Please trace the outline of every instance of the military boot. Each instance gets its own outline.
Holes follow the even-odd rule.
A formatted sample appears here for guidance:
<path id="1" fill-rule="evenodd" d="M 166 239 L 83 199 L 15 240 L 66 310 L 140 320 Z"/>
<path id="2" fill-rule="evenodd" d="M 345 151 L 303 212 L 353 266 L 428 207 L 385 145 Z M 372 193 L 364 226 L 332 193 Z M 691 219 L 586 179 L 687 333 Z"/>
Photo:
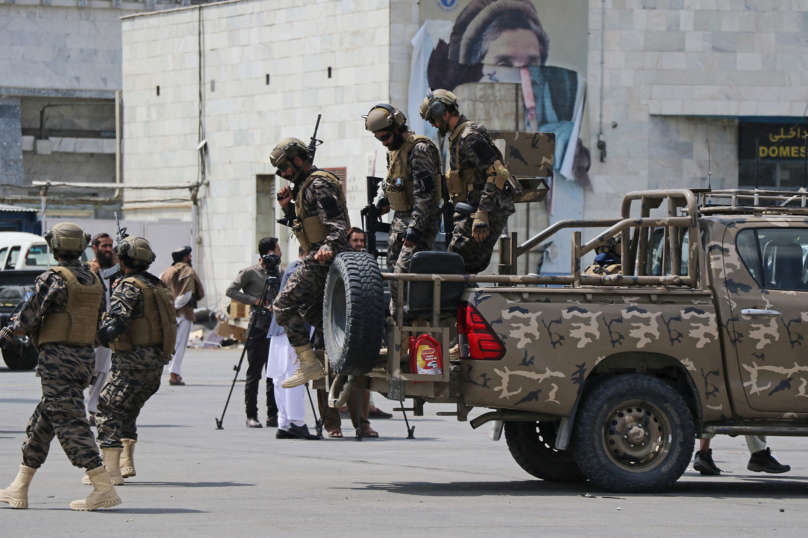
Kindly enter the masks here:
<path id="1" fill-rule="evenodd" d="M 282 388 L 287 389 L 293 388 L 304 384 L 312 380 L 316 380 L 325 376 L 325 372 L 323 366 L 316 357 L 311 345 L 302 346 L 293 348 L 297 354 L 299 363 L 293 375 L 281 383 Z"/>
<path id="2" fill-rule="evenodd" d="M 780 464 L 771 452 L 771 448 L 765 448 L 767 449 L 752 454 L 748 463 L 747 469 L 754 472 L 763 472 L 777 474 L 789 472 L 792 468 L 788 465 Z"/>
<path id="3" fill-rule="evenodd" d="M 121 456 L 123 448 L 103 448 L 102 446 L 101 451 L 105 469 L 107 469 L 112 485 L 124 485 L 124 482 L 121 471 Z M 82 479 L 82 484 L 87 485 L 94 485 L 88 475 L 85 475 Z"/>
<path id="4" fill-rule="evenodd" d="M 71 502 L 70 509 L 78 511 L 93 511 L 99 508 L 109 508 L 121 504 L 121 499 L 117 494 L 105 467 L 103 465 L 86 472 L 94 488 L 86 499 Z"/>
<path id="5" fill-rule="evenodd" d="M 123 447 L 120 460 L 120 470 L 123 478 L 128 478 L 136 476 L 134 461 L 134 455 L 136 440 L 132 439 L 122 439 Z"/>
<path id="6" fill-rule="evenodd" d="M 28 489 L 31 481 L 36 471 L 36 469 L 24 465 L 20 465 L 20 470 L 17 476 L 10 486 L 4 490 L 0 491 L 0 502 L 7 503 L 14 509 L 28 509 Z"/>

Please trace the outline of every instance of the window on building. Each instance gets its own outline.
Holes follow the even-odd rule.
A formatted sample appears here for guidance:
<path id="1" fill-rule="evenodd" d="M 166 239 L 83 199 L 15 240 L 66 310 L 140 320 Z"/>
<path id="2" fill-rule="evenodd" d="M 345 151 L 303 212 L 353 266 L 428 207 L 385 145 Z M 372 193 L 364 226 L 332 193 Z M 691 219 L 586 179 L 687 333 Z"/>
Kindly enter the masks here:
<path id="1" fill-rule="evenodd" d="M 276 186 L 275 175 L 271 174 L 256 176 L 256 238 L 259 240 L 264 237 L 271 237 L 275 236 L 276 224 L 275 218 L 276 196 Z"/>
<path id="2" fill-rule="evenodd" d="M 805 174 L 805 144 L 808 133 L 808 125 L 803 118 L 793 118 L 794 122 L 784 123 L 739 122 L 739 188 L 753 189 L 757 185 L 759 189 L 797 190 L 802 187 Z"/>

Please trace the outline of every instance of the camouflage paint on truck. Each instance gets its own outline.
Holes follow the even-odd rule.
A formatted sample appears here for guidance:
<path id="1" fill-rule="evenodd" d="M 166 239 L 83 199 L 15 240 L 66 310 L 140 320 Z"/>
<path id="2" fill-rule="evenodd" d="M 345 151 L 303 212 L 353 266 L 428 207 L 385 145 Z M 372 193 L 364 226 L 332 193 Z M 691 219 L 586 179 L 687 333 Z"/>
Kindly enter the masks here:
<path id="1" fill-rule="evenodd" d="M 507 350 L 503 359 L 497 361 L 461 360 L 464 401 L 469 406 L 505 408 L 569 417 L 584 382 L 598 364 L 625 353 L 638 353 L 663 358 L 681 365 L 698 391 L 706 421 L 720 420 L 731 416 L 723 371 L 717 319 L 710 292 L 691 290 L 578 288 L 541 288 L 539 293 L 500 293 L 494 288 L 483 288 L 469 291 L 466 299 L 477 308 L 505 344 Z"/>

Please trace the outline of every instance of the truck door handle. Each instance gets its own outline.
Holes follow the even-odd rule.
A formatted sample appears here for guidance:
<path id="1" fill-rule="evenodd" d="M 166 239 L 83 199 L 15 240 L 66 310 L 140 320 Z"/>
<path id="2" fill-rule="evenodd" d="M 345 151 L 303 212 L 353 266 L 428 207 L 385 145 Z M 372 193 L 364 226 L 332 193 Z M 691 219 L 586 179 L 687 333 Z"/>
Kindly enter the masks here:
<path id="1" fill-rule="evenodd" d="M 769 316 L 773 317 L 782 315 L 779 311 L 774 310 L 760 309 L 743 309 L 741 312 L 742 315 L 749 316 Z"/>

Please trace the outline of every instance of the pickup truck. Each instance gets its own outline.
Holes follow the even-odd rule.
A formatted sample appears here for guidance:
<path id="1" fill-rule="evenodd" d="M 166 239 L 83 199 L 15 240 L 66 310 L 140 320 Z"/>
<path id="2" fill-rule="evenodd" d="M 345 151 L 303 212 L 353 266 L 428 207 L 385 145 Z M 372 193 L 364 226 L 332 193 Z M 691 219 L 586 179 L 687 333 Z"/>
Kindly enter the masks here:
<path id="1" fill-rule="evenodd" d="M 369 388 L 397 401 L 413 397 L 416 409 L 425 402 L 455 403 L 457 420 L 466 420 L 472 407 L 491 410 L 470 421 L 473 428 L 494 420 L 494 436 L 504 431 L 509 450 L 520 467 L 540 479 L 562 481 L 588 480 L 601 487 L 616 492 L 655 492 L 672 486 L 688 467 L 696 439 L 704 433 L 808 436 L 808 270 L 808 214 L 804 196 L 775 191 L 672 190 L 633 192 L 626 195 L 619 219 L 561 221 L 517 247 L 515 234 L 500 242 L 499 275 L 463 275 L 451 253 L 421 252 L 410 274 L 381 273 L 375 259 L 367 253 L 341 253 L 331 268 L 326 286 L 324 326 L 327 367 L 337 377 L 360 374 Z M 562 230 L 572 230 L 572 270 L 569 276 L 511 275 L 518 257 Z M 440 342 L 444 369 L 440 375 L 411 373 L 408 368 L 406 338 L 428 332 Z M 621 273 L 595 276 L 581 272 L 581 258 L 619 235 L 621 239 Z M 383 281 L 395 279 L 409 285 L 408 299 L 384 326 Z M 581 228 L 606 228 L 585 244 L 581 241 Z M 342 383 L 326 381 L 334 401 Z M 450 344 L 456 341 L 460 356 L 450 357 Z"/>

